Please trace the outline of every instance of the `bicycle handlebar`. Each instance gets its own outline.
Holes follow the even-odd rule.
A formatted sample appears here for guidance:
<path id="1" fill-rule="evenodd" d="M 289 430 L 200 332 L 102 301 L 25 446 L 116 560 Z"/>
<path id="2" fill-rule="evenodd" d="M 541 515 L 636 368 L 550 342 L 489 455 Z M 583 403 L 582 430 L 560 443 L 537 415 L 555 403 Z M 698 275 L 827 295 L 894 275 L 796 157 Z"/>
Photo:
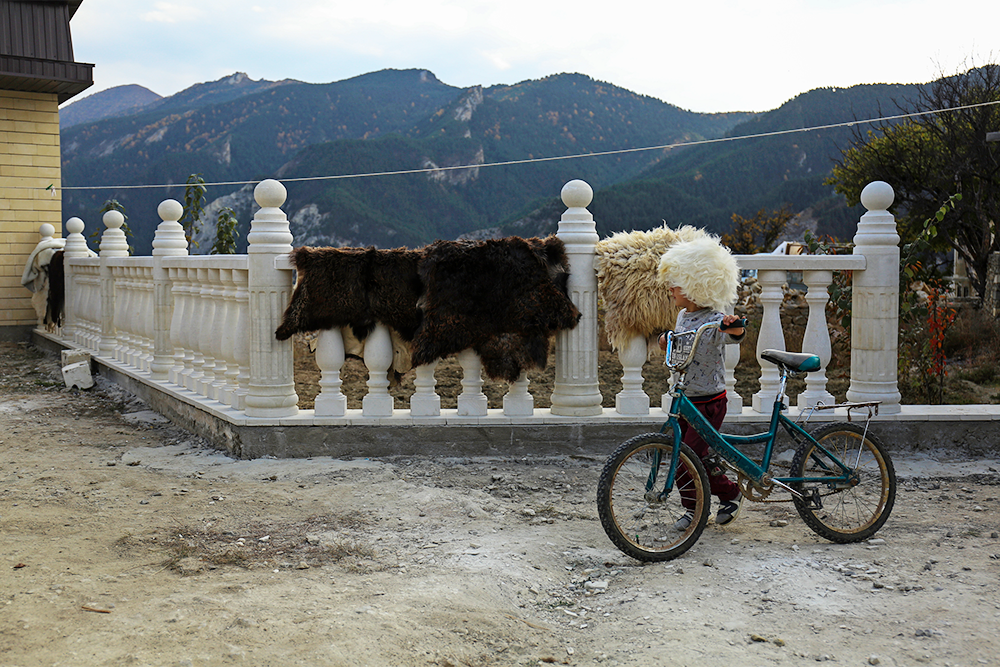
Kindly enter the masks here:
<path id="1" fill-rule="evenodd" d="M 734 328 L 744 328 L 747 324 L 747 318 L 742 318 L 726 325 L 719 321 L 702 324 L 698 329 L 681 332 L 666 331 L 666 348 L 665 365 L 672 371 L 680 372 L 687 368 L 693 360 L 694 353 L 697 349 L 701 337 L 706 330 L 717 329 L 723 331 Z M 678 363 L 671 363 L 675 339 L 682 339 L 693 335 L 694 338 L 684 360 Z"/>

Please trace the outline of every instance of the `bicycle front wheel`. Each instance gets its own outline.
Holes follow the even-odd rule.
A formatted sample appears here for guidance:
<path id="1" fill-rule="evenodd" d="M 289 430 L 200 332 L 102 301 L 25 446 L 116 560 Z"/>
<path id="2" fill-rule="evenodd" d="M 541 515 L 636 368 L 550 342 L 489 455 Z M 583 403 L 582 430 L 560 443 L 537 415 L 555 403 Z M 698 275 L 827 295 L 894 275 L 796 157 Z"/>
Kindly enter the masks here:
<path id="1" fill-rule="evenodd" d="M 634 437 L 623 443 L 607 459 L 598 484 L 597 496 L 598 512 L 603 528 L 616 547 L 629 556 L 642 561 L 666 561 L 680 556 L 698 540 L 707 524 L 710 504 L 708 478 L 700 459 L 686 444 L 681 446 L 674 488 L 663 494 L 666 479 L 674 450 L 673 437 L 657 433 L 649 433 Z M 682 518 L 689 512 L 691 518 L 688 523 Z"/>
<path id="2" fill-rule="evenodd" d="M 893 465 L 882 443 L 871 433 L 852 423 L 825 424 L 812 433 L 817 442 L 851 470 L 848 481 L 833 481 L 815 478 L 841 477 L 842 471 L 829 456 L 809 441 L 801 446 L 792 461 L 792 476 L 813 479 L 791 485 L 806 497 L 793 499 L 796 509 L 803 521 L 815 532 L 825 538 L 838 543 L 858 542 L 867 539 L 877 532 L 889 517 L 894 503 L 897 483 Z"/>

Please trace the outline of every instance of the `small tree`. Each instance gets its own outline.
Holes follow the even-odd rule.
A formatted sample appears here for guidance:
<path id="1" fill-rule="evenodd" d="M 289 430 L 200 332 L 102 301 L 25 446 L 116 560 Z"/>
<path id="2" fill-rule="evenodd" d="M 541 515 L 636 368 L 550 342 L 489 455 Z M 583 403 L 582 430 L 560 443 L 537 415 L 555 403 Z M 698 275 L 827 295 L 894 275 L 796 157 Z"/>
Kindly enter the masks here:
<path id="1" fill-rule="evenodd" d="M 736 213 L 732 215 L 733 229 L 721 237 L 722 244 L 726 246 L 735 254 L 755 254 L 761 252 L 767 252 L 773 248 L 784 233 L 793 216 L 790 210 L 786 207 L 769 213 L 764 208 L 760 209 L 752 218 L 745 218 Z"/>
<path id="2" fill-rule="evenodd" d="M 225 207 L 220 210 L 217 219 L 216 239 L 212 247 L 210 254 L 235 254 L 239 233 L 237 229 L 238 221 L 233 210 L 229 207 Z"/>
<path id="3" fill-rule="evenodd" d="M 200 232 L 200 220 L 203 213 L 206 201 L 205 193 L 207 189 L 204 180 L 200 174 L 191 174 L 187 180 L 185 190 L 183 212 L 180 222 L 184 230 L 186 241 L 198 248 L 198 244 L 193 238 Z"/>

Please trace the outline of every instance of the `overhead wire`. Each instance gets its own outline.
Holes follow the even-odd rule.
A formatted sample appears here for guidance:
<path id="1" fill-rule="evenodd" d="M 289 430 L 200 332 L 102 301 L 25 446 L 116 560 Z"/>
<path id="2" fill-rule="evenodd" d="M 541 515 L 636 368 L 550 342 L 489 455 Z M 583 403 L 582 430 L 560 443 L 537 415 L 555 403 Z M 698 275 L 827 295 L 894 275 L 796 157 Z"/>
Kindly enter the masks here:
<path id="1" fill-rule="evenodd" d="M 557 156 L 446 166 L 440 166 L 373 172 L 285 178 L 279 179 L 282 183 L 367 178 L 498 167 L 608 156 L 650 151 L 669 150 L 677 148 L 732 142 L 816 131 L 899 120 L 921 116 L 934 115 L 1000 104 L 999 100 L 940 109 L 906 113 L 799 128 L 795 128 L 744 135 L 678 142 L 668 144 Z M 167 183 L 159 184 L 64 186 L 60 190 L 125 190 L 182 187 L 186 187 L 187 183 Z M 223 181 L 197 184 L 204 187 L 253 185 L 259 183 L 259 180 Z M 51 185 L 46 188 L 26 188 L 52 190 Z"/>

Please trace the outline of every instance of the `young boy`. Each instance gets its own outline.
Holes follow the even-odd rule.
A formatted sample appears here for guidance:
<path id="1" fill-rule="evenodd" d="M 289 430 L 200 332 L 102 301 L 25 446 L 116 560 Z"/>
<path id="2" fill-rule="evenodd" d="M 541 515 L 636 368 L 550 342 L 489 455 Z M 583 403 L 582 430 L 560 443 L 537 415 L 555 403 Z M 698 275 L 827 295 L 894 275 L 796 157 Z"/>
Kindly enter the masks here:
<path id="1" fill-rule="evenodd" d="M 738 282 L 738 267 L 730 252 L 711 237 L 673 245 L 662 257 L 658 269 L 659 276 L 669 285 L 675 303 L 680 309 L 674 331 L 687 331 L 696 329 L 704 323 L 719 321 L 728 326 L 739 319 L 723 312 L 735 302 Z M 687 396 L 717 431 L 722 426 L 727 410 L 724 369 L 725 344 L 740 342 L 745 334 L 745 329 L 733 327 L 725 330 L 715 329 L 704 332 L 686 376 Z M 738 486 L 726 476 L 721 467 L 707 458 L 711 454 L 709 446 L 686 422 L 681 421 L 682 441 L 693 449 L 706 463 L 711 493 L 719 498 L 716 525 L 727 525 L 737 518 L 741 509 L 742 496 Z M 676 529 L 685 531 L 693 520 L 694 499 L 682 494 L 682 503 L 689 511 L 674 524 Z M 679 470 L 677 481 L 679 489 L 689 480 L 687 470 Z M 659 341 L 661 349 L 666 349 L 665 334 L 661 334 Z"/>

